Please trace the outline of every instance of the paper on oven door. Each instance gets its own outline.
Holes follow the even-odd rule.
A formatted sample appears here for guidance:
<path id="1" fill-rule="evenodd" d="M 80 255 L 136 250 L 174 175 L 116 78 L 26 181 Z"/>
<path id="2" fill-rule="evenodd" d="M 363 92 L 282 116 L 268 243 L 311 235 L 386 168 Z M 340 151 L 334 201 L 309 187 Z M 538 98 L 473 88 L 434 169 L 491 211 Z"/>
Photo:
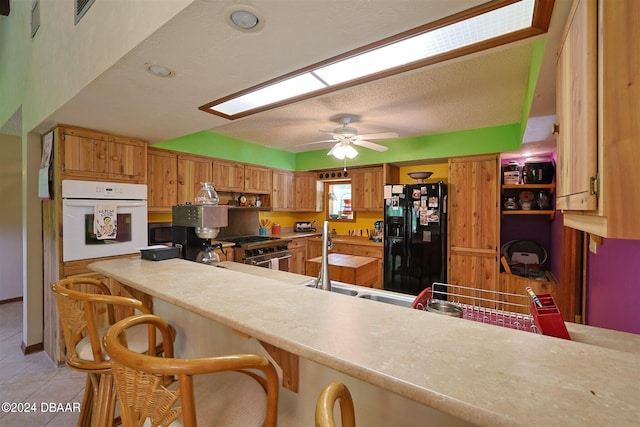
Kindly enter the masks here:
<path id="1" fill-rule="evenodd" d="M 95 205 L 94 214 L 94 233 L 98 240 L 115 239 L 117 235 L 117 203 L 102 202 Z"/>

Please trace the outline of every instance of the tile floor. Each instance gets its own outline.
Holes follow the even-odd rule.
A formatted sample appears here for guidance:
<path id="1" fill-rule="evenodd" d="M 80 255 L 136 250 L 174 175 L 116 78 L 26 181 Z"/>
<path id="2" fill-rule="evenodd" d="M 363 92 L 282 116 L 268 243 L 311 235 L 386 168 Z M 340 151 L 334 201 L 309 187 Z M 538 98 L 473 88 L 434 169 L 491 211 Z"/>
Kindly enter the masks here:
<path id="1" fill-rule="evenodd" d="M 57 406 L 76 403 L 77 408 L 82 401 L 86 375 L 66 367 L 56 367 L 43 351 L 24 356 L 21 350 L 22 336 L 22 301 L 0 305 L 0 401 L 3 405 L 3 409 L 0 413 L 0 426 L 5 427 L 15 426 L 38 427 L 42 426 L 53 427 L 67 427 L 77 425 L 78 411 L 58 412 L 50 409 L 50 404 Z M 35 404 L 35 412 L 26 413 L 4 412 L 4 402 L 24 403 Z"/>

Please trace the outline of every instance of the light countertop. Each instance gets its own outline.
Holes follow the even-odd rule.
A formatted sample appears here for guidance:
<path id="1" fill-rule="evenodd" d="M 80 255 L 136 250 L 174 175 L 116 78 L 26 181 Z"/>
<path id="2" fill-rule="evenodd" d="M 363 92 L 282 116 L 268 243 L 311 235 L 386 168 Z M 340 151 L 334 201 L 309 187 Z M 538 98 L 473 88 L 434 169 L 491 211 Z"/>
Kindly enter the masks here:
<path id="1" fill-rule="evenodd" d="M 637 335 L 615 332 L 606 339 L 599 337 L 596 342 L 630 341 L 630 346 L 611 345 L 615 349 L 502 328 L 295 285 L 310 277 L 260 268 L 260 276 L 250 274 L 252 267 L 229 263 L 234 268 L 217 268 L 177 259 L 156 262 L 130 258 L 96 262 L 89 265 L 90 269 L 154 296 L 310 360 L 472 423 L 485 426 L 542 425 L 582 426 L 587 425 L 637 425 L 640 420 L 640 342 Z M 580 327 L 577 334 L 589 337 L 589 327 Z M 609 336 L 603 329 L 597 334 Z"/>

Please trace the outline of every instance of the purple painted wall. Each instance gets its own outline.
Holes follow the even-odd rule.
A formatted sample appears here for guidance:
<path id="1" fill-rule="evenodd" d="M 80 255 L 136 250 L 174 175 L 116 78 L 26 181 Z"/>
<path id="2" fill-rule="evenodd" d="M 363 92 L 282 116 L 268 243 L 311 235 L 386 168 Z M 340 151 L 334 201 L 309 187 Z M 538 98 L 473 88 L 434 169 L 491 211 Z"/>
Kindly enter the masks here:
<path id="1" fill-rule="evenodd" d="M 605 239 L 603 245 L 598 247 L 598 254 L 588 253 L 586 320 L 588 325 L 633 333 L 640 334 L 640 240 Z M 502 221 L 501 234 L 502 244 L 512 239 L 528 239 L 536 241 L 546 248 L 550 256 L 545 266 L 550 269 L 558 281 L 561 282 L 561 247 L 563 217 L 561 211 L 556 211 L 555 220 L 550 223 L 542 217 L 505 216 Z M 523 158 L 502 160 L 503 165 L 512 160 L 523 162 Z M 555 162 L 555 152 L 550 156 Z"/>
<path id="2" fill-rule="evenodd" d="M 605 239 L 602 246 L 598 247 L 597 254 L 590 253 L 588 260 L 587 306 L 587 323 L 593 326 L 640 334 L 640 240 Z"/>

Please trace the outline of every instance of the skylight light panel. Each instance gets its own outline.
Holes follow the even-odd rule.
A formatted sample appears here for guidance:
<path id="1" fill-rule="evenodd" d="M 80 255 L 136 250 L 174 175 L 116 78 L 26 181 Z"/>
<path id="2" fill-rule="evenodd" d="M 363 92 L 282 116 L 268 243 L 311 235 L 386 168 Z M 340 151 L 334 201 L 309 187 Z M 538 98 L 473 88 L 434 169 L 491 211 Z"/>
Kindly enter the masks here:
<path id="1" fill-rule="evenodd" d="M 288 99 L 324 88 L 326 85 L 309 73 L 305 73 L 291 78 L 265 87 L 230 100 L 210 107 L 211 109 L 228 115 L 232 115 L 249 110 L 280 101 L 284 99 Z"/>
<path id="2" fill-rule="evenodd" d="M 470 14 L 462 13 L 450 19 L 446 25 L 444 21 L 438 21 L 352 51 L 350 56 L 344 55 L 304 68 L 297 76 L 294 71 L 268 85 L 261 84 L 201 106 L 200 109 L 229 119 L 234 119 L 296 101 L 331 92 L 348 86 L 414 69 L 461 56 L 470 52 L 479 51 L 536 35 L 548 30 L 553 1 L 533 0 L 521 0 L 496 9 L 491 4 L 481 10 L 473 10 Z M 536 22 L 532 19 L 535 11 Z"/>
<path id="3" fill-rule="evenodd" d="M 427 58 L 518 30 L 529 27 L 532 19 L 534 0 L 525 0 L 520 2 L 437 29 L 396 42 L 320 68 L 314 71 L 318 76 L 330 85 L 334 85 Z"/>

